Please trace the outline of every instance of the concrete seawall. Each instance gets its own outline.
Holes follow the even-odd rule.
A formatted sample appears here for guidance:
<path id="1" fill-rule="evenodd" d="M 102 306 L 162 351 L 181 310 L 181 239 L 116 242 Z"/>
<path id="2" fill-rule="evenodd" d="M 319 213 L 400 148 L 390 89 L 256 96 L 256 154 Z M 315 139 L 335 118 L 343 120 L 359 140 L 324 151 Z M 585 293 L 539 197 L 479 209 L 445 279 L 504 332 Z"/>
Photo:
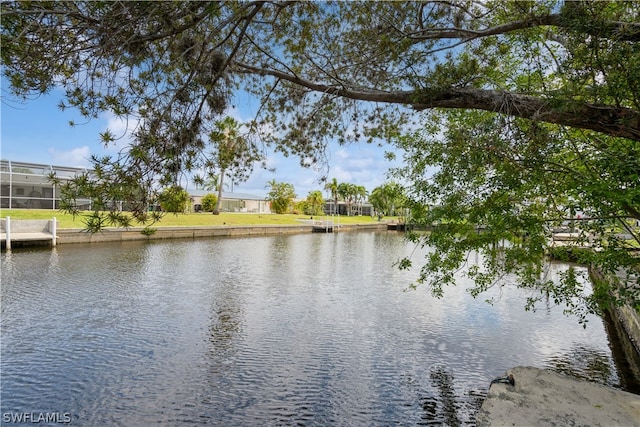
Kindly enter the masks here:
<path id="1" fill-rule="evenodd" d="M 617 313 L 619 318 L 624 326 L 625 329 L 629 335 L 633 344 L 634 344 L 636 350 L 640 355 L 640 316 L 636 310 L 629 306 L 625 305 L 617 308 Z"/>
<path id="2" fill-rule="evenodd" d="M 640 315 L 636 309 L 628 305 L 623 305 L 621 306 L 612 306 L 606 308 L 616 323 L 619 323 L 631 342 L 636 357 L 640 356 Z M 595 284 L 599 281 L 616 280 L 616 278 L 606 277 L 600 271 L 590 268 L 589 272 L 591 279 Z M 640 372 L 640 367 L 638 369 Z"/>
<path id="3" fill-rule="evenodd" d="M 304 224 L 298 225 L 262 225 L 240 226 L 213 226 L 191 227 L 157 227 L 155 232 L 149 235 L 142 234 L 143 228 L 139 227 L 127 229 L 108 228 L 96 233 L 92 234 L 80 229 L 59 229 L 57 235 L 57 244 L 116 242 L 123 241 L 180 239 L 189 239 L 219 237 L 270 235 L 304 233 L 309 233 L 313 232 L 313 226 Z M 365 230 L 386 230 L 386 223 L 374 223 L 372 224 L 355 224 L 341 225 L 338 232 Z"/>

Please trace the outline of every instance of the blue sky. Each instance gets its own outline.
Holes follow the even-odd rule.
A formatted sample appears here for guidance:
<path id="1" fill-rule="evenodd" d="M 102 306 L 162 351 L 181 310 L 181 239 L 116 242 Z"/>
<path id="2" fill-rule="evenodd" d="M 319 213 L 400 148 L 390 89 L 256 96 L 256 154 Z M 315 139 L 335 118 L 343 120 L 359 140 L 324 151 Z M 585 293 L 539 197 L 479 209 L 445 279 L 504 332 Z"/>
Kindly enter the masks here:
<path id="1" fill-rule="evenodd" d="M 126 137 L 114 146 L 105 148 L 100 142 L 99 133 L 109 128 L 117 135 L 123 131 L 124 125 L 106 114 L 87 123 L 75 109 L 60 111 L 57 106 L 63 97 L 62 89 L 23 103 L 10 95 L 3 79 L 2 84 L 0 155 L 6 160 L 48 164 L 59 166 L 90 167 L 89 156 L 94 155 L 116 154 L 126 143 Z M 386 172 L 394 165 L 384 158 L 384 151 L 391 149 L 363 143 L 340 147 L 336 144 L 329 147 L 329 179 L 335 178 L 339 181 L 364 186 L 369 192 L 386 181 Z M 253 194 L 261 196 L 266 194 L 265 183 L 273 179 L 293 184 L 299 197 L 305 197 L 309 192 L 324 187 L 318 181 L 324 171 L 301 168 L 297 157 L 288 158 L 271 153 L 268 160 L 268 166 L 276 168 L 275 173 L 257 168 L 246 183 L 234 186 L 233 191 Z M 241 121 L 250 119 L 251 100 L 247 99 L 243 102 L 237 102 L 240 110 L 228 112 Z M 70 127 L 69 121 L 74 121 L 76 126 Z M 188 183 L 187 187 L 193 188 L 193 183 Z"/>

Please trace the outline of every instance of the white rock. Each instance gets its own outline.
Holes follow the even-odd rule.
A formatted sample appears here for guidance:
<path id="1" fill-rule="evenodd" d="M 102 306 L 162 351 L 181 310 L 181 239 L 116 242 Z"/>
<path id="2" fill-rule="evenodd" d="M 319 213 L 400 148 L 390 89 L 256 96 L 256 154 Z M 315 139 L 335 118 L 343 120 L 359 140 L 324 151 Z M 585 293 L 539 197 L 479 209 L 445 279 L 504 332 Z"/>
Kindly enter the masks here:
<path id="1" fill-rule="evenodd" d="M 640 396 L 602 385 L 581 380 L 546 370 L 529 367 L 516 367 L 506 372 L 514 376 L 515 386 L 499 383 L 491 384 L 488 395 L 477 416 L 477 427 L 490 426 L 600 426 L 604 427 L 625 426 L 640 426 Z"/>

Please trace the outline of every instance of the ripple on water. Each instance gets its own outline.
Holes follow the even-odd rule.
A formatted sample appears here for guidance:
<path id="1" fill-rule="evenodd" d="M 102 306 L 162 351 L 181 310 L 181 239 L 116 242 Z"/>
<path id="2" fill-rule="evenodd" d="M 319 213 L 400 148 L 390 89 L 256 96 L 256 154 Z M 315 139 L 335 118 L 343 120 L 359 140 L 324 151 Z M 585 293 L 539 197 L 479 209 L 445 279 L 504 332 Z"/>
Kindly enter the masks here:
<path id="1" fill-rule="evenodd" d="M 2 256 L 2 411 L 64 411 L 72 413 L 74 425 L 224 424 L 229 425 L 391 425 L 470 425 L 491 380 L 516 364 L 546 367 L 616 385 L 617 377 L 605 335 L 594 318 L 585 334 L 575 320 L 550 312 L 524 313 L 521 295 L 506 291 L 491 307 L 466 295 L 461 287 L 448 289 L 441 301 L 420 290 L 404 292 L 411 276 L 392 267 L 393 260 L 411 251 L 396 233 L 339 233 L 335 235 L 307 235 L 205 240 L 186 242 L 59 247 L 54 251 L 13 252 L 11 257 Z"/>

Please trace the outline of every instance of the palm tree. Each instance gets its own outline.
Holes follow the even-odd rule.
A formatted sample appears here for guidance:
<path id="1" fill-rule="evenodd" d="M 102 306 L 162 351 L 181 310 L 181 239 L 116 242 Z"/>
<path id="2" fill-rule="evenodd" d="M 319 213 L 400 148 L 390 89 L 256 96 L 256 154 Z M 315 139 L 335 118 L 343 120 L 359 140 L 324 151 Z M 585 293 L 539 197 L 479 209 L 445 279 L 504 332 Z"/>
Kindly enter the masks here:
<path id="1" fill-rule="evenodd" d="M 372 192 L 369 198 L 370 203 L 371 203 L 377 212 L 382 212 L 386 215 L 393 215 L 396 213 L 396 209 L 404 207 L 406 200 L 404 188 L 399 184 L 394 182 L 389 182 L 375 188 Z"/>
<path id="2" fill-rule="evenodd" d="M 275 190 L 275 189 L 278 184 L 275 178 L 266 183 L 265 188 L 271 190 Z"/>
<path id="3" fill-rule="evenodd" d="M 224 186 L 224 180 L 227 169 L 232 168 L 237 160 L 236 158 L 241 156 L 246 150 L 248 144 L 244 137 L 240 134 L 240 125 L 236 120 L 228 116 L 221 121 L 217 121 L 214 125 L 214 129 L 209 135 L 209 139 L 216 145 L 217 151 L 216 155 L 217 159 L 217 164 L 220 170 L 219 178 L 219 182 L 217 183 L 218 197 L 216 208 L 212 213 L 219 214 L 222 200 L 222 193 Z"/>
<path id="4" fill-rule="evenodd" d="M 368 193 L 365 187 L 358 184 L 355 188 L 355 192 L 356 202 L 358 205 L 358 214 L 362 216 L 362 206 L 363 202 L 367 199 Z"/>
<path id="5" fill-rule="evenodd" d="M 337 214 L 338 192 L 339 183 L 338 182 L 336 178 L 334 178 L 329 182 L 325 185 L 324 189 L 328 191 L 331 195 L 331 197 L 333 200 L 333 208 L 334 214 Z"/>
<path id="6" fill-rule="evenodd" d="M 347 215 L 351 216 L 351 208 L 356 194 L 355 185 L 350 183 L 341 183 L 338 187 L 338 193 L 342 199 L 346 202 L 347 208 Z"/>
<path id="7" fill-rule="evenodd" d="M 213 174 L 208 177 L 208 179 L 201 185 L 202 189 L 209 191 L 218 191 L 219 187 L 219 179 L 218 175 Z"/>
<path id="8" fill-rule="evenodd" d="M 278 214 L 282 214 L 287 212 L 296 196 L 294 186 L 289 183 L 278 183 L 273 179 L 267 183 L 267 186 L 270 190 L 267 199 L 271 202 L 271 211 Z"/>
<path id="9" fill-rule="evenodd" d="M 313 215 L 322 215 L 322 209 L 324 202 L 323 196 L 321 191 L 317 190 L 308 193 L 307 199 L 306 200 Z"/>

